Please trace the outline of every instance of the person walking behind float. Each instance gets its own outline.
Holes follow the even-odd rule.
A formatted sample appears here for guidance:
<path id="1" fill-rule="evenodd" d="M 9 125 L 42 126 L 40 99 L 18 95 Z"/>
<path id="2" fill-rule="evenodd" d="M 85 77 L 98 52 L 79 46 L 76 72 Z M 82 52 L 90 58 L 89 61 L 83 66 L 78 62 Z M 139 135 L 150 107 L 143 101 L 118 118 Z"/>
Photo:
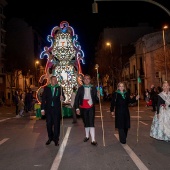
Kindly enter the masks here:
<path id="1" fill-rule="evenodd" d="M 58 147 L 59 143 L 60 130 L 61 112 L 61 101 L 65 100 L 65 95 L 64 97 L 63 89 L 61 92 L 61 88 L 58 84 L 56 76 L 51 76 L 51 84 L 45 86 L 42 95 L 41 109 L 41 113 L 42 115 L 46 115 L 46 124 L 48 136 L 48 141 L 47 139 L 46 145 L 48 145 L 52 142 L 50 141 L 54 141 L 56 147 L 57 145 Z"/>
<path id="2" fill-rule="evenodd" d="M 95 127 L 94 123 L 95 119 L 95 106 L 96 100 L 100 97 L 100 93 L 101 92 L 97 91 L 96 87 L 91 85 L 91 79 L 90 75 L 86 75 L 88 74 L 84 75 L 83 80 L 84 85 L 80 86 L 78 89 L 75 99 L 75 105 L 76 113 L 79 115 L 81 115 L 84 125 L 85 129 L 85 135 L 86 135 L 83 141 L 86 142 L 89 140 L 89 133 L 91 136 L 91 144 L 95 146 L 98 144 L 95 139 Z"/>
<path id="3" fill-rule="evenodd" d="M 170 141 L 170 90 L 169 92 L 170 87 L 168 82 L 166 81 L 164 81 L 163 84 L 163 91 L 158 94 L 157 110 L 154 117 L 151 125 L 150 136 L 158 140 Z"/>
<path id="4" fill-rule="evenodd" d="M 16 118 L 20 118 L 18 108 L 19 98 L 19 94 L 18 90 L 16 90 L 14 96 L 14 103 L 16 108 L 15 112 L 16 110 Z"/>
<path id="5" fill-rule="evenodd" d="M 71 103 L 70 103 L 73 115 L 73 123 L 72 121 L 73 125 L 75 123 L 77 123 L 77 118 L 76 111 L 74 106 L 75 98 L 77 91 L 77 87 L 75 86 L 74 85 L 73 90 L 71 96 Z"/>
<path id="6" fill-rule="evenodd" d="M 110 111 L 113 117 L 115 113 L 115 128 L 119 129 L 118 130 L 119 136 L 119 140 L 122 144 L 126 144 L 127 134 L 128 134 L 128 130 L 130 127 L 130 114 L 128 106 L 130 101 L 130 95 L 126 90 L 125 84 L 123 82 L 119 82 L 117 87 L 117 91 L 113 93 L 111 102 Z M 139 95 L 137 95 L 136 98 L 137 101 L 139 99 Z"/>
<path id="7" fill-rule="evenodd" d="M 24 102 L 24 99 L 22 98 L 21 98 L 18 103 L 18 106 L 19 114 L 21 117 L 25 115 L 24 114 L 23 115 L 25 106 Z"/>

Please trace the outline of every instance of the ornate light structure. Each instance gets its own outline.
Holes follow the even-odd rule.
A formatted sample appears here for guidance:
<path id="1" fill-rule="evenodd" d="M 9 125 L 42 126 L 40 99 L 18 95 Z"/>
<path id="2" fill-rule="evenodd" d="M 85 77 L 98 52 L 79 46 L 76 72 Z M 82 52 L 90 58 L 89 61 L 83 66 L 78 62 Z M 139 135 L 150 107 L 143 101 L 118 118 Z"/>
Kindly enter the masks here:
<path id="1" fill-rule="evenodd" d="M 69 103 L 71 99 L 71 95 L 73 87 L 74 86 L 78 86 L 82 84 L 82 79 L 83 75 L 81 67 L 80 62 L 84 64 L 84 53 L 81 49 L 81 47 L 78 41 L 77 42 L 78 37 L 75 33 L 74 35 L 74 30 L 69 24 L 67 21 L 62 21 L 59 26 L 54 27 L 51 32 L 51 35 L 48 35 L 47 38 L 48 41 L 52 43 L 50 47 L 44 47 L 44 51 L 40 54 L 40 59 L 43 59 L 46 54 L 47 58 L 47 61 L 44 76 L 43 74 L 39 80 L 41 84 L 45 78 L 47 80 L 47 84 L 51 83 L 50 82 L 50 77 L 51 75 L 55 75 L 57 77 L 59 85 L 61 85 L 63 89 L 66 98 L 64 102 Z M 43 86 L 38 90 L 37 95 L 38 99 L 41 103 L 41 94 L 43 91 Z"/>

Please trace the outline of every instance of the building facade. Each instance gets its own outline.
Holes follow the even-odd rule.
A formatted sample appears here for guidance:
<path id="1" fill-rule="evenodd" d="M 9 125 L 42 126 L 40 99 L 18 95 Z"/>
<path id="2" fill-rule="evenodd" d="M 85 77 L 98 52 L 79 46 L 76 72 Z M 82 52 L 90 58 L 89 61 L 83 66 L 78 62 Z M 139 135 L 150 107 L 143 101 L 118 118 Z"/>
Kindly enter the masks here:
<path id="1" fill-rule="evenodd" d="M 5 41 L 5 36 L 6 32 L 4 27 L 4 23 L 5 19 L 4 12 L 3 12 L 5 7 L 7 4 L 8 3 L 4 0 L 0 0 L 0 99 L 5 96 L 5 70 L 4 66 L 5 56 L 5 50 L 6 46 Z"/>

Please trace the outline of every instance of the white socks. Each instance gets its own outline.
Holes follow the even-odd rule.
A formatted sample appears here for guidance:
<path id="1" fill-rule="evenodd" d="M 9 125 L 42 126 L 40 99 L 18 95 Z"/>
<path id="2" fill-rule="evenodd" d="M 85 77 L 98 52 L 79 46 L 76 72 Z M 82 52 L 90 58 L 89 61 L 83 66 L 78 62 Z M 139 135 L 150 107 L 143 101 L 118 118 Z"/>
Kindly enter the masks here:
<path id="1" fill-rule="evenodd" d="M 85 130 L 86 137 L 89 138 L 89 131 L 91 136 L 92 142 L 95 141 L 95 128 L 93 127 L 86 127 Z"/>
<path id="2" fill-rule="evenodd" d="M 86 137 L 89 138 L 89 136 L 90 128 L 88 127 L 85 128 Z"/>
<path id="3" fill-rule="evenodd" d="M 95 141 L 95 128 L 94 127 L 90 127 L 90 131 L 92 142 Z"/>

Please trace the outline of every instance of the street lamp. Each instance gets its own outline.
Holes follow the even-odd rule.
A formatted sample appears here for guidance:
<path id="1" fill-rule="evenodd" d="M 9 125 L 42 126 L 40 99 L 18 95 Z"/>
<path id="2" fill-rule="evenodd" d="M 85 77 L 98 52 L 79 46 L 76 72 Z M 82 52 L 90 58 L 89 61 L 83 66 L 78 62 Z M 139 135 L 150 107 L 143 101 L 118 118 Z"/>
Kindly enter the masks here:
<path id="1" fill-rule="evenodd" d="M 106 47 L 107 45 L 110 49 L 111 57 L 111 66 L 113 64 L 113 60 L 112 51 L 112 47 L 110 42 L 106 42 Z M 110 67 L 111 71 L 112 79 L 112 85 L 114 91 L 114 79 L 112 66 Z"/>
<path id="2" fill-rule="evenodd" d="M 106 42 L 106 46 L 109 46 L 110 47 L 110 51 L 112 55 L 112 50 L 111 43 L 110 42 Z"/>
<path id="3" fill-rule="evenodd" d="M 162 35 L 163 33 L 162 38 L 163 36 L 163 42 L 164 54 L 164 58 L 165 64 L 164 62 L 165 66 L 165 78 L 167 81 L 167 61 L 166 52 L 166 48 L 165 35 L 165 31 L 168 27 L 166 24 L 163 28 Z"/>
<path id="4" fill-rule="evenodd" d="M 36 68 L 35 73 L 35 86 L 38 86 L 38 84 L 37 77 L 38 79 L 37 74 L 37 68 L 39 64 L 39 60 L 36 60 L 35 63 L 35 70 Z"/>
<path id="5" fill-rule="evenodd" d="M 159 7 L 162 9 L 170 16 L 170 11 L 161 4 L 157 2 L 156 2 L 153 0 L 132 0 L 135 2 L 141 2 L 139 1 L 144 2 L 150 3 Z M 100 1 L 119 1 L 119 2 L 123 1 L 128 2 L 129 1 L 133 1 L 131 0 L 94 0 L 94 3 L 92 5 L 92 12 L 94 13 L 98 13 L 98 4 L 95 2 Z"/>

